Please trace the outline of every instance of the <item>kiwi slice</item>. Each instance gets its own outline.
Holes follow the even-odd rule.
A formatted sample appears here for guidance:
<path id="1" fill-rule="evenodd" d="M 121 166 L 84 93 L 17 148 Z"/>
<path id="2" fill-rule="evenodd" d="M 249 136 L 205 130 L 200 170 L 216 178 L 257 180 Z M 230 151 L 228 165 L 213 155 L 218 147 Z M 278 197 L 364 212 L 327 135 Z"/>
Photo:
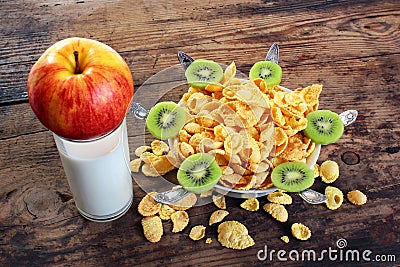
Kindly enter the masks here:
<path id="1" fill-rule="evenodd" d="M 211 190 L 215 186 L 222 174 L 222 171 L 212 155 L 204 153 L 198 153 L 190 156 L 184 160 L 179 169 L 177 173 L 177 178 L 180 185 L 187 190 L 191 192 L 199 194 Z"/>
<path id="2" fill-rule="evenodd" d="M 175 103 L 173 102 L 160 102 L 155 105 L 150 111 L 146 119 L 146 125 L 149 132 L 157 138 L 164 140 L 177 136 L 179 132 L 183 127 L 186 121 L 186 111 Z"/>
<path id="3" fill-rule="evenodd" d="M 315 142 L 315 143 L 325 145 L 336 142 L 342 135 L 344 130 L 344 125 L 338 114 L 333 112 L 329 110 L 318 110 L 309 113 L 306 117 L 308 121 L 307 126 L 304 130 L 305 135 Z"/>
<path id="4" fill-rule="evenodd" d="M 221 66 L 214 61 L 202 59 L 199 59 L 192 62 L 185 71 L 185 75 L 190 86 L 198 88 L 204 89 L 209 83 L 216 82 L 216 83 L 221 81 L 223 77 L 223 70 Z"/>
<path id="5" fill-rule="evenodd" d="M 261 61 L 256 63 L 255 63 L 250 70 L 249 75 L 249 79 L 252 80 L 259 78 L 262 78 L 265 82 L 267 86 L 272 86 L 280 84 L 282 76 L 282 71 L 281 67 L 277 64 L 271 61 Z"/>
<path id="6" fill-rule="evenodd" d="M 281 164 L 274 168 L 272 172 L 271 177 L 272 183 L 278 188 L 290 192 L 299 192 L 304 190 L 312 186 L 314 182 L 314 173 L 305 163 L 301 162 L 287 162 Z"/>

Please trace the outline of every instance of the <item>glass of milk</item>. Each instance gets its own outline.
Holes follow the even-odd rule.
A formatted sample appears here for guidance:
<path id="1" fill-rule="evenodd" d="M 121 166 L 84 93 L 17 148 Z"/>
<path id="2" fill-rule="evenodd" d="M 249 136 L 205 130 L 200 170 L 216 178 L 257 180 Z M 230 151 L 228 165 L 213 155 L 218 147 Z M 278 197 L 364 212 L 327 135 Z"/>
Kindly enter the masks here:
<path id="1" fill-rule="evenodd" d="M 106 135 L 94 140 L 86 141 L 74 141 L 65 139 L 53 133 L 54 137 L 60 156 L 76 206 L 81 215 L 86 218 L 93 221 L 102 222 L 115 220 L 125 214 L 132 204 L 133 196 L 132 181 L 129 163 L 130 163 L 127 130 L 125 118 L 120 126 Z"/>

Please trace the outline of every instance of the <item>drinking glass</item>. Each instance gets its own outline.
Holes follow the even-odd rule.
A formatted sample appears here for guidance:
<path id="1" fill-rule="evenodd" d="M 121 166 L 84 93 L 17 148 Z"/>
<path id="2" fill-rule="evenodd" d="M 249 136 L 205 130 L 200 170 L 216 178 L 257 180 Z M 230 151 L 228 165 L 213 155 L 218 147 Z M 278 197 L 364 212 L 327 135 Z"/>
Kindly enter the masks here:
<path id="1" fill-rule="evenodd" d="M 99 138 L 92 140 L 68 140 L 53 133 L 54 137 L 60 156 L 76 206 L 81 215 L 90 220 L 99 222 L 112 221 L 124 215 L 132 204 L 133 196 L 132 179 L 129 164 L 130 160 L 129 153 L 126 119 L 124 119 L 122 123 L 113 131 Z"/>

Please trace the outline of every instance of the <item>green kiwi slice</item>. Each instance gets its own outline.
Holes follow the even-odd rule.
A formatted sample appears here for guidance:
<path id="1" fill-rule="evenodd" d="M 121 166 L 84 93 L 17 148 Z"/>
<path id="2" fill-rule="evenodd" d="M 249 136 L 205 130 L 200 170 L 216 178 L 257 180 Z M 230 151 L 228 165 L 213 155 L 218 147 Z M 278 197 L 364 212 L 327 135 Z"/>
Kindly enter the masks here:
<path id="1" fill-rule="evenodd" d="M 312 186 L 314 182 L 314 172 L 305 163 L 301 162 L 287 162 L 281 164 L 274 168 L 272 172 L 271 177 L 272 183 L 278 188 L 290 192 L 299 192 L 304 190 Z"/>
<path id="2" fill-rule="evenodd" d="M 183 127 L 186 121 L 186 111 L 175 103 L 173 102 L 160 102 L 155 105 L 150 111 L 146 119 L 146 125 L 149 132 L 157 138 L 164 140 L 177 136 L 179 132 Z"/>
<path id="3" fill-rule="evenodd" d="M 221 66 L 214 61 L 202 59 L 198 59 L 193 61 L 188 67 L 185 72 L 185 75 L 190 86 L 203 89 L 210 83 L 216 83 L 221 81 L 223 77 L 223 70 Z"/>
<path id="4" fill-rule="evenodd" d="M 329 110 L 318 110 L 309 113 L 306 117 L 308 122 L 307 121 L 307 126 L 304 130 L 305 135 L 313 141 L 318 144 L 325 145 L 336 142 L 342 135 L 344 131 L 344 125 L 338 114 L 333 112 Z"/>
<path id="5" fill-rule="evenodd" d="M 250 70 L 249 75 L 249 79 L 252 80 L 259 78 L 263 79 L 265 82 L 267 86 L 272 86 L 277 85 L 281 83 L 282 74 L 282 70 L 280 66 L 277 64 L 271 61 L 262 61 L 255 63 Z"/>
<path id="6" fill-rule="evenodd" d="M 184 160 L 179 169 L 177 173 L 177 178 L 180 185 L 187 190 L 191 192 L 199 194 L 208 191 L 212 189 L 218 181 L 222 174 L 222 171 L 212 155 L 204 153 L 198 153 L 190 156 Z"/>

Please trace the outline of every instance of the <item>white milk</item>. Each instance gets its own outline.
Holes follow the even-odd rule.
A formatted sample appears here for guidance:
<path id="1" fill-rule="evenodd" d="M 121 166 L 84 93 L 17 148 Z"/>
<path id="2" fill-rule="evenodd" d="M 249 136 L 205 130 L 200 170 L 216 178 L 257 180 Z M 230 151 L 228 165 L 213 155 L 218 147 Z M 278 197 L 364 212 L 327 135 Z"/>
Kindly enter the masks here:
<path id="1" fill-rule="evenodd" d="M 77 207 L 80 213 L 88 219 L 95 221 L 109 221 L 120 217 L 128 210 L 132 202 L 133 196 L 131 172 L 129 166 L 129 151 L 126 124 L 125 119 L 120 127 L 108 135 L 97 140 L 93 141 L 77 142 L 65 140 L 54 134 L 54 137 L 59 151 L 62 163 Z"/>

